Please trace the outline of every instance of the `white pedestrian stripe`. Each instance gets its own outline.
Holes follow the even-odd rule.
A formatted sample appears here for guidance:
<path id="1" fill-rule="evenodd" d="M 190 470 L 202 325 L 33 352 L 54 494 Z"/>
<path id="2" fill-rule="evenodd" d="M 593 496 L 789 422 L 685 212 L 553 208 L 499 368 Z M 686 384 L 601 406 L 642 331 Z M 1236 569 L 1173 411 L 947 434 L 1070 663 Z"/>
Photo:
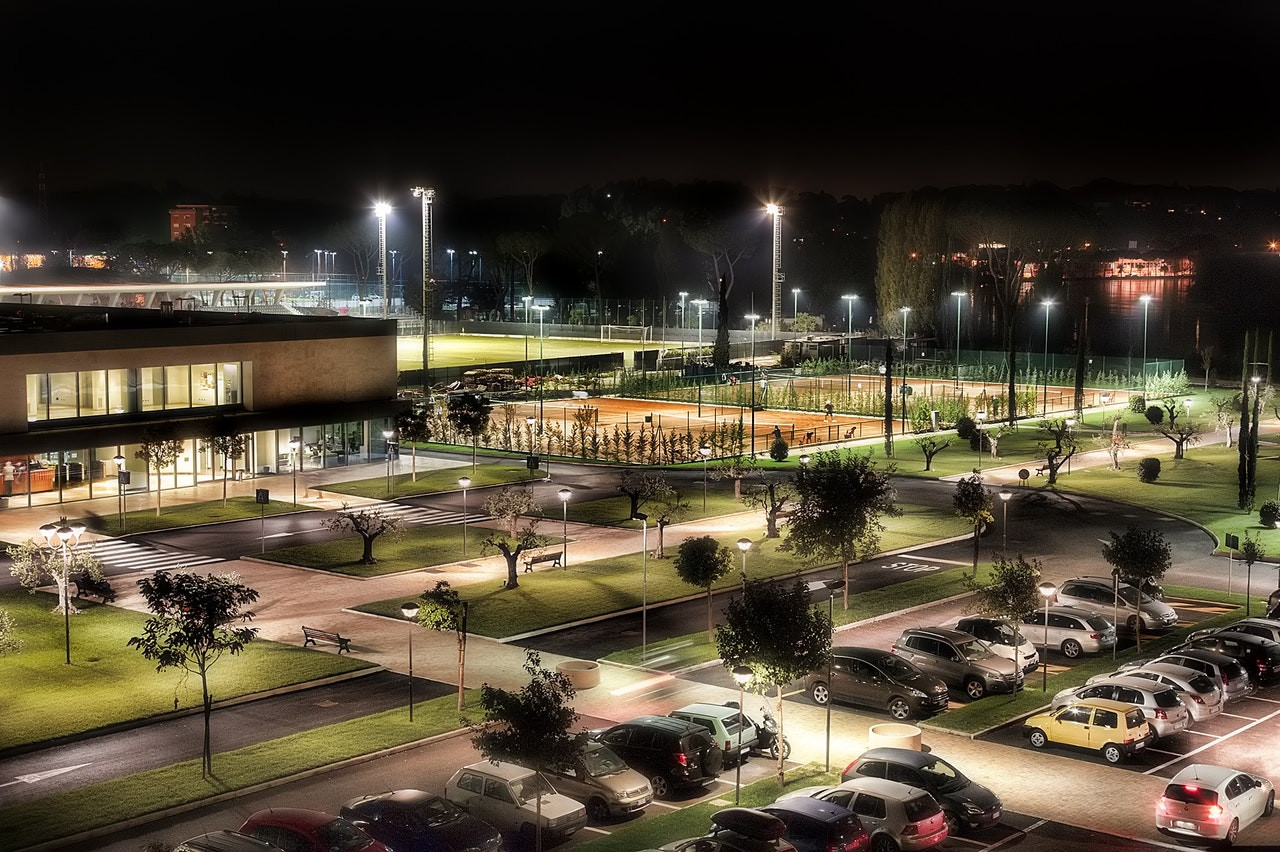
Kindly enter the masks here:
<path id="1" fill-rule="evenodd" d="M 135 541 L 122 539 L 103 539 L 94 543 L 91 552 L 105 566 L 128 570 L 146 569 L 151 570 L 197 566 L 226 561 L 221 558 L 183 552 L 173 552 Z"/>
<path id="2" fill-rule="evenodd" d="M 390 502 L 382 502 L 372 506 L 386 516 L 394 517 L 406 524 L 428 525 L 461 524 L 465 518 L 463 512 L 408 505 Z M 491 520 L 492 516 L 486 514 L 468 512 L 465 516 L 467 523 Z"/>

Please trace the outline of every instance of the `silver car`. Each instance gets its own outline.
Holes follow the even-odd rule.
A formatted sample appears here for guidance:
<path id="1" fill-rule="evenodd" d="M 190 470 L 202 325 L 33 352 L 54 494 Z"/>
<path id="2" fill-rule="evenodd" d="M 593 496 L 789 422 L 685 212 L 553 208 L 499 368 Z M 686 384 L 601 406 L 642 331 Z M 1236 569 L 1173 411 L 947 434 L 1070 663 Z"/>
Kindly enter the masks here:
<path id="1" fill-rule="evenodd" d="M 1052 605 L 1024 616 L 1021 631 L 1034 643 L 1041 646 L 1046 653 L 1049 648 L 1057 648 L 1068 658 L 1075 659 L 1086 653 L 1091 654 L 1109 650 L 1116 645 L 1116 633 L 1114 625 L 1101 614 L 1070 606 Z"/>
<path id="2" fill-rule="evenodd" d="M 1086 683 L 1091 684 L 1117 676 L 1138 677 L 1174 688 L 1180 695 L 1191 714 L 1194 723 L 1220 716 L 1225 701 L 1221 684 L 1199 670 L 1170 663 L 1151 663 L 1142 667 L 1122 672 L 1115 672 L 1090 678 Z"/>
<path id="3" fill-rule="evenodd" d="M 1119 668 L 1125 673 L 1131 669 L 1143 668 L 1152 663 L 1170 663 L 1195 669 L 1205 673 L 1222 685 L 1224 702 L 1230 702 L 1251 693 L 1253 688 L 1246 671 L 1240 662 L 1229 656 L 1214 651 L 1202 649 L 1189 649 L 1168 653 L 1154 659 L 1141 659 L 1122 664 Z"/>
<path id="4" fill-rule="evenodd" d="M 1077 577 L 1060 584 L 1054 602 L 1113 616 L 1117 624 L 1123 624 L 1128 633 L 1136 633 L 1139 622 L 1144 630 L 1164 632 L 1177 625 L 1178 615 L 1173 608 L 1130 584 L 1122 581 L 1117 583 L 1108 577 Z"/>
<path id="5" fill-rule="evenodd" d="M 1141 707 L 1155 738 L 1170 736 L 1187 729 L 1193 721 L 1190 713 L 1178 692 L 1173 688 L 1144 679 L 1120 676 L 1065 689 L 1055 695 L 1051 703 L 1052 710 L 1083 699 L 1092 698 L 1107 699 Z"/>

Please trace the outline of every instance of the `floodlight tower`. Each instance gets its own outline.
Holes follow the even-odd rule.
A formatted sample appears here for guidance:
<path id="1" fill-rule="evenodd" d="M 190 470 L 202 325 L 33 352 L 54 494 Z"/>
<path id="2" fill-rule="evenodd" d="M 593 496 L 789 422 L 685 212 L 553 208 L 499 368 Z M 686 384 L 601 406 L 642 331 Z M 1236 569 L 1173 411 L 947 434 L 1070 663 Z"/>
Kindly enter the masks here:
<path id="1" fill-rule="evenodd" d="M 379 269 L 382 297 L 382 319 L 386 320 L 388 316 L 388 280 L 387 257 L 386 219 L 391 209 L 389 204 L 382 202 L 375 204 L 375 214 L 378 220 L 379 253 L 378 255 Z"/>
<path id="2" fill-rule="evenodd" d="M 781 225 L 782 208 L 773 202 L 766 206 L 766 211 L 773 219 L 772 264 L 772 292 L 770 322 L 771 332 L 775 339 L 779 336 L 782 311 L 782 285 L 784 277 L 781 267 L 782 223 Z"/>
<path id="3" fill-rule="evenodd" d="M 430 314 L 432 279 L 432 252 L 431 248 L 432 228 L 432 205 L 435 195 L 434 188 L 414 187 L 410 190 L 415 198 L 421 198 L 422 210 L 422 232 L 423 246 L 422 269 L 422 308 L 423 324 L 422 357 L 422 391 L 424 400 L 428 398 L 430 385 L 428 374 L 430 347 Z M 452 263 L 452 250 L 449 257 Z"/>

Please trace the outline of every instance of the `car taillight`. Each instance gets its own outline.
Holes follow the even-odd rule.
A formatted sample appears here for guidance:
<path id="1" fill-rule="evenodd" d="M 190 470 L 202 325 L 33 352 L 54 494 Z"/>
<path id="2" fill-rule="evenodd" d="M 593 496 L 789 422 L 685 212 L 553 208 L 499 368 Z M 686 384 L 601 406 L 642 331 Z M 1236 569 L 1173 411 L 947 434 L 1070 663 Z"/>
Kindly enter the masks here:
<path id="1" fill-rule="evenodd" d="M 908 823 L 902 828 L 901 835 L 905 837 L 916 836 L 920 834 L 920 827 L 918 823 Z"/>
<path id="2" fill-rule="evenodd" d="M 722 749 L 722 750 L 726 752 L 730 751 L 731 741 L 727 738 Z"/>
<path id="3" fill-rule="evenodd" d="M 677 752 L 675 755 L 675 759 L 678 764 L 682 766 L 688 766 L 689 764 L 688 755 L 683 752 Z"/>
<path id="4" fill-rule="evenodd" d="M 1224 688 L 1224 689 L 1229 685 L 1229 681 L 1228 677 L 1224 672 L 1220 675 Z"/>
<path id="5" fill-rule="evenodd" d="M 1102 634 L 1098 633 L 1099 632 L 1095 632 L 1090 634 L 1090 638 L 1095 640 L 1099 640 L 1102 638 Z"/>
<path id="6" fill-rule="evenodd" d="M 1205 703 L 1203 699 L 1200 695 L 1196 694 L 1189 694 L 1193 701 L 1197 703 L 1203 704 Z"/>
<path id="7" fill-rule="evenodd" d="M 1208 808 L 1207 815 L 1208 819 L 1216 821 L 1222 816 L 1223 810 L 1221 806 L 1217 805 L 1213 805 Z"/>
<path id="8" fill-rule="evenodd" d="M 1163 709 L 1157 709 L 1155 712 L 1155 718 L 1162 720 L 1167 720 L 1168 717 L 1166 711 Z"/>

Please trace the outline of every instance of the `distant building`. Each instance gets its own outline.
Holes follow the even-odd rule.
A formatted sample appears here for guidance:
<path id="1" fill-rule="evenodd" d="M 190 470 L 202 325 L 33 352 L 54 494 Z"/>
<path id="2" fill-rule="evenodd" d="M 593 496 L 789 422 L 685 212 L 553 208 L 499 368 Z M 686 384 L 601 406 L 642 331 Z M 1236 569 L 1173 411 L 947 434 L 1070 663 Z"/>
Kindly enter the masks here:
<path id="1" fill-rule="evenodd" d="M 237 215 L 237 208 L 233 206 L 198 204 L 179 204 L 169 211 L 171 241 L 177 241 L 186 234 L 213 227 L 228 228 L 234 225 Z"/>

